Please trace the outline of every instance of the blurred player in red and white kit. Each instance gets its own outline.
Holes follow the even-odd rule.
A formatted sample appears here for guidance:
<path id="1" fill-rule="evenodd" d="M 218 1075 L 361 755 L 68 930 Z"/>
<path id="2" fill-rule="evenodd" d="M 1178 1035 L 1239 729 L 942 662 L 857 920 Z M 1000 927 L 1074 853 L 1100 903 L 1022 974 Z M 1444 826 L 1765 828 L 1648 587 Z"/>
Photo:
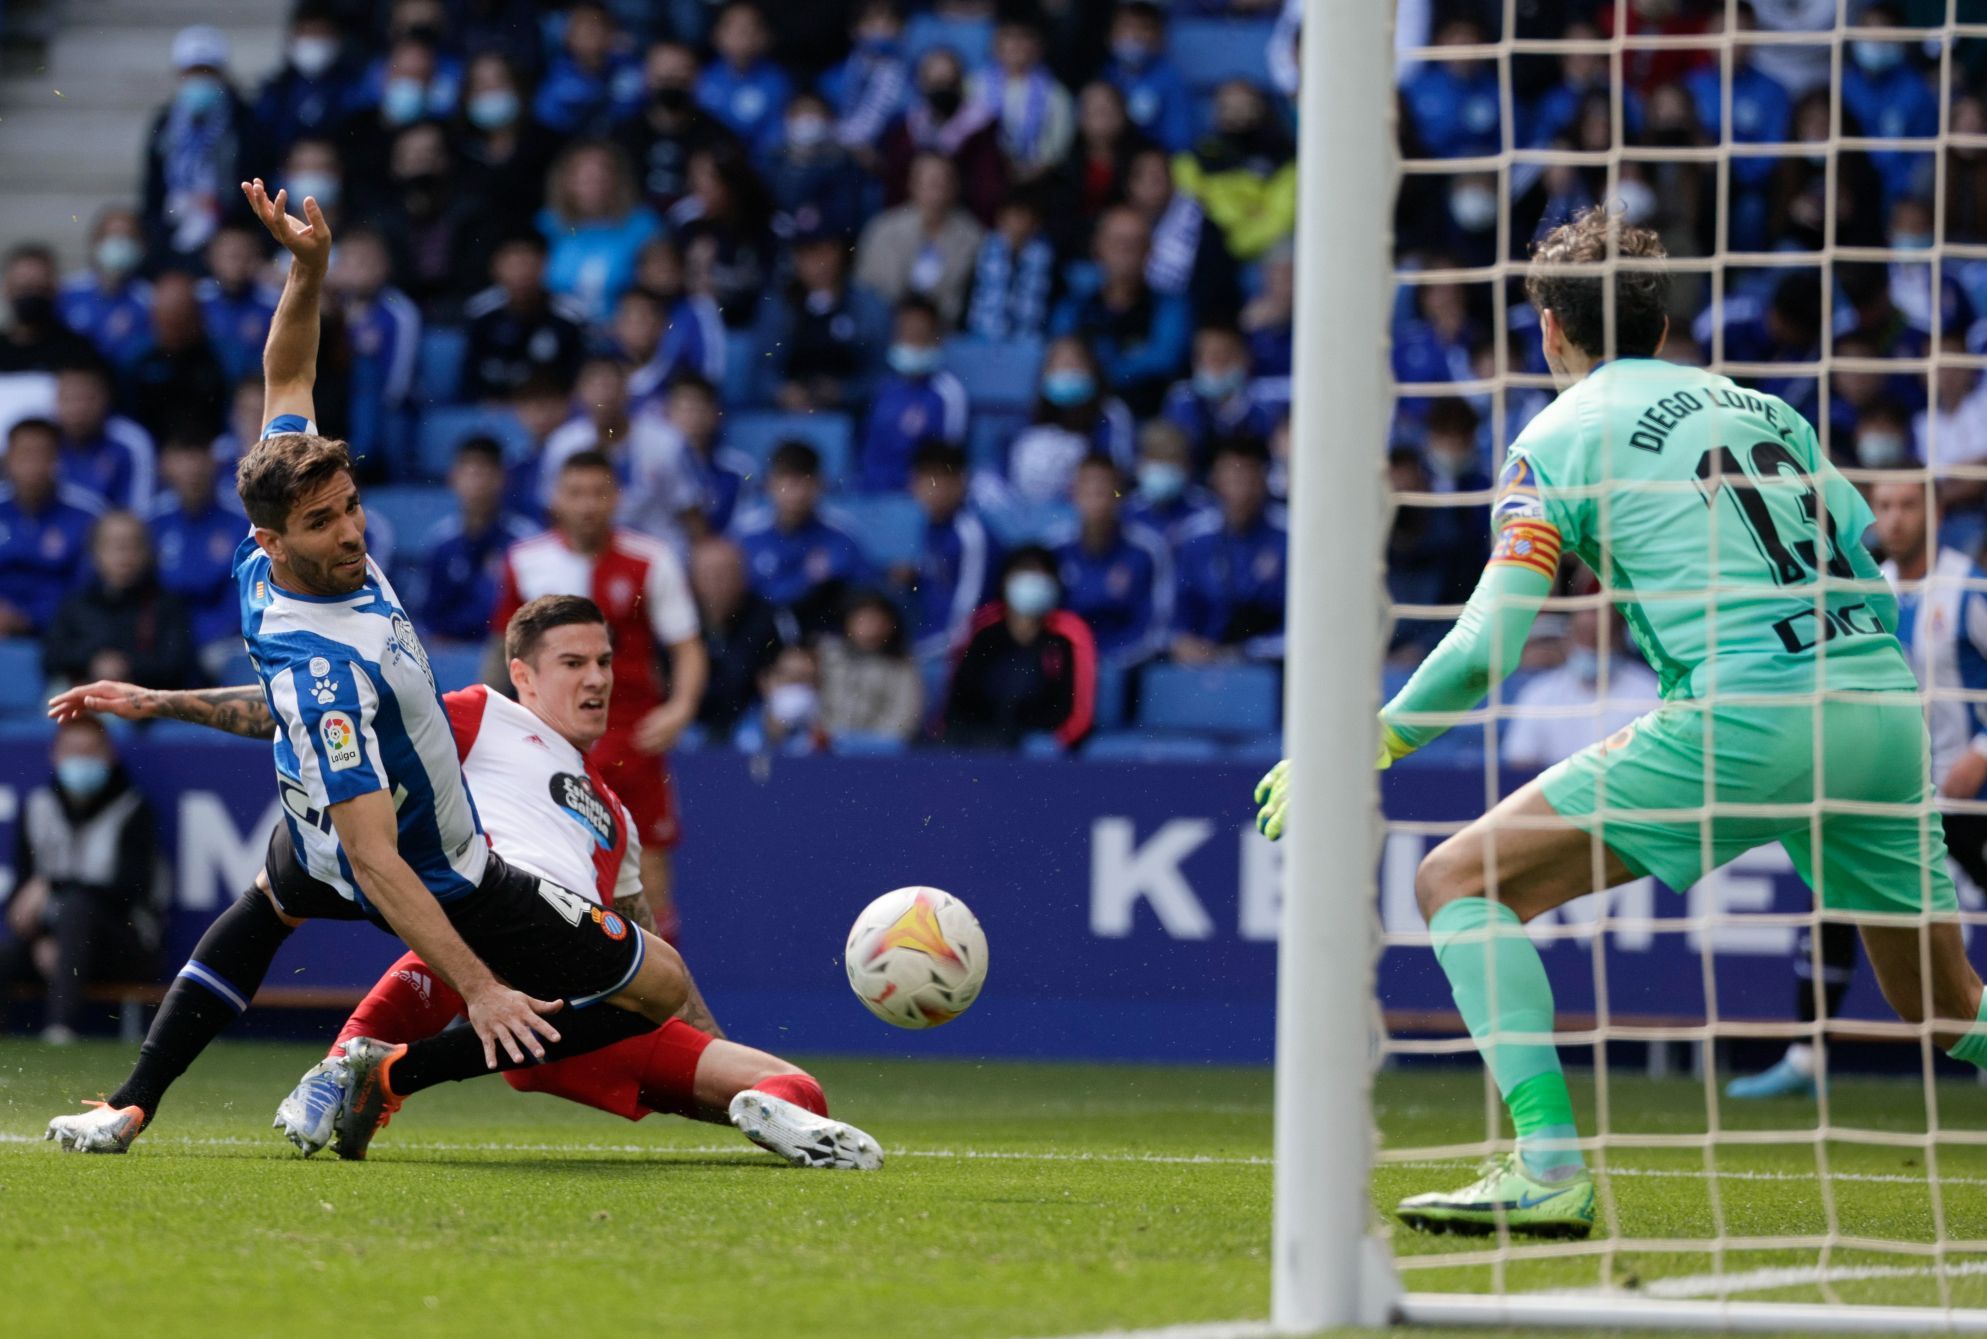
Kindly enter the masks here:
<path id="1" fill-rule="evenodd" d="M 673 944 L 678 937 L 670 854 L 680 840 L 677 804 L 665 754 L 696 716 L 708 677 L 708 658 L 699 633 L 696 609 L 679 559 L 663 542 L 613 523 L 619 487 L 611 462 L 598 452 L 584 451 L 565 459 L 555 479 L 550 506 L 551 530 L 510 547 L 491 624 L 498 636 L 525 603 L 546 595 L 586 595 L 604 612 L 614 647 L 612 700 L 605 733 L 590 754 L 591 761 L 632 812 L 641 847 L 641 886 L 654 913 L 657 933 Z M 655 648 L 668 649 L 668 690 Z"/>
<path id="2" fill-rule="evenodd" d="M 587 751 L 609 728 L 622 671 L 600 608 L 584 597 L 558 595 L 533 599 L 507 620 L 505 641 L 508 669 L 520 698 L 515 702 L 480 685 L 443 696 L 462 767 L 491 846 L 513 867 L 541 878 L 540 890 L 575 925 L 588 916 L 613 938 L 648 919 L 640 885 L 641 847 L 627 811 Z M 653 1111 L 733 1124 L 755 1142 L 799 1166 L 868 1170 L 882 1165 L 877 1141 L 850 1125 L 829 1119 L 823 1089 L 809 1074 L 767 1053 L 723 1039 L 693 981 L 683 1013 L 658 1029 L 588 1054 L 505 1072 L 519 1091 L 545 1092 L 637 1121 Z M 331 1055 L 356 1036 L 399 1044 L 439 1033 L 464 1010 L 462 998 L 411 951 L 389 969 L 343 1026 Z M 326 1142 L 316 1136 L 337 1110 L 341 1067 L 329 1059 L 310 1070 L 279 1107 L 275 1124 L 307 1151 Z M 570 890 L 591 889 L 592 900 Z"/>

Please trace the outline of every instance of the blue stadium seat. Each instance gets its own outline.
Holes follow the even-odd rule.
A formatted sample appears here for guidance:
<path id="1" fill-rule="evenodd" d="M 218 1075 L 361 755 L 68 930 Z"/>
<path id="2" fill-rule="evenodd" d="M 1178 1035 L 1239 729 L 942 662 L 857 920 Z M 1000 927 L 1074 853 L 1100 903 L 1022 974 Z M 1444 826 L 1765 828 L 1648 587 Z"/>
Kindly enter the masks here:
<path id="1" fill-rule="evenodd" d="M 725 361 L 722 391 L 725 405 L 732 408 L 755 406 L 766 402 L 767 392 L 764 359 L 753 330 L 729 331 L 725 337 Z"/>
<path id="2" fill-rule="evenodd" d="M 921 553 L 925 522 L 924 514 L 907 493 L 894 494 L 854 495 L 839 499 L 828 509 L 835 520 L 856 537 L 865 554 L 876 567 L 885 569 L 901 563 L 915 562 Z"/>
<path id="3" fill-rule="evenodd" d="M 1242 762 L 1268 767 L 1285 756 L 1285 743 L 1281 733 L 1272 733 L 1252 737 L 1232 746 L 1228 756 Z"/>
<path id="4" fill-rule="evenodd" d="M 374 487 L 363 493 L 364 505 L 370 513 L 386 520 L 394 536 L 393 560 L 396 565 L 417 563 L 425 556 L 427 536 L 436 523 L 455 510 L 454 498 L 445 486 L 431 484 L 403 484 Z"/>
<path id="5" fill-rule="evenodd" d="M 991 58 L 992 26 L 987 19 L 951 19 L 920 13 L 910 19 L 903 36 L 903 47 L 906 61 L 914 68 L 925 52 L 940 47 L 947 47 L 956 52 L 969 75 Z"/>
<path id="6" fill-rule="evenodd" d="M 1154 735 L 1137 732 L 1110 732 L 1094 736 L 1083 748 L 1081 756 L 1086 760 L 1100 762 L 1137 762 L 1208 761 L 1219 757 L 1219 748 L 1213 741 L 1195 736 Z"/>
<path id="7" fill-rule="evenodd" d="M 0 640 L 0 713 L 39 716 L 45 715 L 45 698 L 39 641 L 27 638 Z"/>
<path id="8" fill-rule="evenodd" d="M 530 450 L 530 441 L 521 423 L 508 411 L 477 406 L 440 405 L 423 412 L 416 434 L 414 461 L 420 477 L 437 481 L 445 477 L 462 443 L 476 436 L 492 436 L 504 445 L 507 459 L 519 458 Z"/>
<path id="9" fill-rule="evenodd" d="M 994 341 L 958 336 L 945 345 L 945 366 L 962 382 L 975 413 L 987 410 L 1026 410 L 1034 401 L 1038 376 L 1043 357 L 1043 343 L 1037 339 Z"/>
<path id="10" fill-rule="evenodd" d="M 834 755 L 849 757 L 894 757 L 906 753 L 908 746 L 904 741 L 893 736 L 865 733 L 847 733 L 832 737 L 830 750 Z"/>
<path id="11" fill-rule="evenodd" d="M 428 648 L 429 661 L 438 690 L 448 692 L 480 682 L 481 662 L 484 654 L 482 649 L 474 646 L 434 646 Z"/>
<path id="12" fill-rule="evenodd" d="M 1268 90 L 1270 83 L 1267 52 L 1275 21 L 1209 17 L 1175 19 L 1170 28 L 1169 53 L 1191 88 L 1203 92 L 1231 78 L 1244 78 Z"/>
<path id="13" fill-rule="evenodd" d="M 1214 733 L 1234 736 L 1263 734 L 1277 729 L 1280 674 L 1270 666 L 1251 664 L 1194 667 L 1157 663 L 1146 670 L 1140 687 L 1139 724 L 1149 730 Z"/>
<path id="14" fill-rule="evenodd" d="M 1123 726 L 1126 717 L 1128 673 L 1123 666 L 1100 661 L 1097 668 L 1094 714 L 1095 728 L 1099 730 L 1113 730 Z"/>
<path id="15" fill-rule="evenodd" d="M 419 343 L 413 398 L 417 405 L 430 406 L 451 404 L 459 398 L 467 354 L 467 331 L 461 327 L 431 326 L 423 331 Z"/>
<path id="16" fill-rule="evenodd" d="M 969 421 L 967 447 L 969 463 L 975 470 L 986 469 L 1005 474 L 1009 447 L 1028 422 L 1027 414 L 1020 412 L 982 412 L 976 403 Z"/>
<path id="17" fill-rule="evenodd" d="M 824 478 L 830 488 L 838 487 L 849 475 L 853 446 L 853 427 L 848 415 L 827 412 L 791 413 L 776 411 L 744 411 L 726 415 L 725 444 L 744 452 L 763 467 L 777 445 L 787 439 L 803 440 L 820 452 Z"/>

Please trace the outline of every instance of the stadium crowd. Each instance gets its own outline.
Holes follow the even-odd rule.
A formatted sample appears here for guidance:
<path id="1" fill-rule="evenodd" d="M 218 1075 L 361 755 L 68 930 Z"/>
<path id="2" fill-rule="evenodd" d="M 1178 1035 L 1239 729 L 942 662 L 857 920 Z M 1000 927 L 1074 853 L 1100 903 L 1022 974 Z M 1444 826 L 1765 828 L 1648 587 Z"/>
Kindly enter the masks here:
<path id="1" fill-rule="evenodd" d="M 259 353 L 281 275 L 234 187 L 250 175 L 320 202 L 337 238 L 318 392 L 322 428 L 349 441 L 368 487 L 372 544 L 437 645 L 484 646 L 511 546 L 553 522 L 561 470 L 605 456 L 618 482 L 617 519 L 674 549 L 687 570 L 712 668 L 697 722 L 703 738 L 786 752 L 924 740 L 1061 749 L 1134 718 L 1160 664 L 1170 702 L 1197 683 L 1265 685 L 1272 729 L 1283 616 L 1295 198 L 1295 5 L 1269 0 L 812 0 L 807 4 L 486 0 L 304 0 L 291 11 L 281 67 L 256 82 L 215 29 L 187 28 L 172 45 L 177 92 L 153 121 L 136 202 L 94 220 L 85 270 L 62 277 L 47 246 L 15 244 L 0 269 L 0 372 L 44 377 L 46 404 L 8 432 L 0 508 L 0 634 L 40 639 L 49 678 L 115 677 L 168 686 L 234 678 L 240 648 L 229 562 L 243 529 L 228 472 L 260 425 Z M 1736 48 L 1729 106 L 1736 140 L 1813 147 L 1733 159 L 1722 211 L 1716 162 L 1637 158 L 1636 152 L 1718 144 L 1724 101 L 1715 46 L 1724 0 L 1639 0 L 1627 9 L 1637 31 L 1705 35 L 1705 47 L 1627 55 L 1619 131 L 1609 111 L 1609 58 L 1587 52 L 1513 58 L 1511 144 L 1599 151 L 1625 137 L 1615 197 L 1680 255 L 1817 251 L 1827 185 L 1837 192 L 1834 243 L 1911 249 L 1987 238 L 1987 150 L 1948 148 L 1939 220 L 1931 152 L 1829 151 L 1832 113 L 1843 135 L 1928 136 L 1940 126 L 1938 58 L 1921 43 L 1849 40 L 1834 108 L 1826 43 Z M 1762 362 L 1917 355 L 1966 347 L 1987 297 L 1987 266 L 1895 262 L 1821 265 L 1734 264 L 1715 309 L 1703 284 L 1685 284 L 1668 356 Z M 1828 423 L 1837 457 L 1876 468 L 1921 458 L 1936 432 L 1938 462 L 1987 460 L 1987 391 L 1955 367 L 1934 377 L 1853 372 L 1752 379 Z M 1398 264 L 1421 271 L 1491 263 L 1508 203 L 1510 249 L 1608 189 L 1599 161 L 1508 172 L 1408 175 L 1396 217 Z M 1500 331 L 1490 282 L 1402 285 L 1391 335 L 1396 378 L 1434 384 L 1543 368 L 1521 299 Z M 1508 137 L 1494 60 L 1402 61 L 1400 137 L 1408 158 L 1496 153 Z M 1486 489 L 1498 450 L 1490 395 L 1402 399 L 1387 459 L 1397 489 L 1442 492 Z M 1482 564 L 1484 508 L 1401 508 L 1389 537 L 1389 584 L 1404 603 L 1460 602 Z M 1500 3 L 1405 0 L 1403 42 L 1467 46 L 1498 37 Z M 1608 36 L 1615 5 L 1565 0 L 1524 5 L 1520 37 Z M 1818 32 L 1836 21 L 1832 0 L 1741 3 L 1743 24 Z M 1955 52 L 1951 128 L 1983 128 L 1979 51 Z M 1412 664 L 1441 627 L 1407 619 L 1394 630 L 1394 660 Z M 1860 26 L 1926 21 L 1914 1 L 1851 7 Z M 1948 523 L 1984 525 L 1981 485 L 1954 485 Z M 1506 395 L 1507 438 L 1547 399 L 1527 389 Z"/>

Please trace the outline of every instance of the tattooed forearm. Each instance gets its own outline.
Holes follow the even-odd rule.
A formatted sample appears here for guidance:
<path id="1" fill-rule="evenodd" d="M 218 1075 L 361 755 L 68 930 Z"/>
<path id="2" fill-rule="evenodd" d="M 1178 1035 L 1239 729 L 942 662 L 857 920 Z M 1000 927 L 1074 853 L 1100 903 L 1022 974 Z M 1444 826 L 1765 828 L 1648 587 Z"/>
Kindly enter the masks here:
<path id="1" fill-rule="evenodd" d="M 248 738 L 268 739 L 274 732 L 275 724 L 261 689 L 254 685 L 196 691 L 151 691 L 147 694 L 159 714 L 179 720 L 211 727 Z"/>
<path id="2" fill-rule="evenodd" d="M 637 927 L 653 934 L 659 935 L 655 918 L 645 896 L 636 894 L 617 898 L 613 901 L 613 909 Z"/>

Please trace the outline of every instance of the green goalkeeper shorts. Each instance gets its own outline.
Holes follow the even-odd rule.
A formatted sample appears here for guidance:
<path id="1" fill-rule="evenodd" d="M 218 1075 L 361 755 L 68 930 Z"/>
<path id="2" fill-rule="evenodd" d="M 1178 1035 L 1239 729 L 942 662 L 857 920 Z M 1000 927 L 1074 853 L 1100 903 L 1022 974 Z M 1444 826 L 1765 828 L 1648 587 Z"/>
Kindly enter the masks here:
<path id="1" fill-rule="evenodd" d="M 1825 908 L 1850 912 L 1912 914 L 1957 910 L 1939 816 L 1929 808 L 1928 738 L 1920 706 L 1904 696 L 1845 693 L 1802 704 L 1679 701 L 1666 704 L 1610 737 L 1549 769 L 1540 779 L 1546 799 L 1559 814 L 1599 839 L 1630 868 L 1680 890 L 1750 849 L 1778 841 Z"/>

